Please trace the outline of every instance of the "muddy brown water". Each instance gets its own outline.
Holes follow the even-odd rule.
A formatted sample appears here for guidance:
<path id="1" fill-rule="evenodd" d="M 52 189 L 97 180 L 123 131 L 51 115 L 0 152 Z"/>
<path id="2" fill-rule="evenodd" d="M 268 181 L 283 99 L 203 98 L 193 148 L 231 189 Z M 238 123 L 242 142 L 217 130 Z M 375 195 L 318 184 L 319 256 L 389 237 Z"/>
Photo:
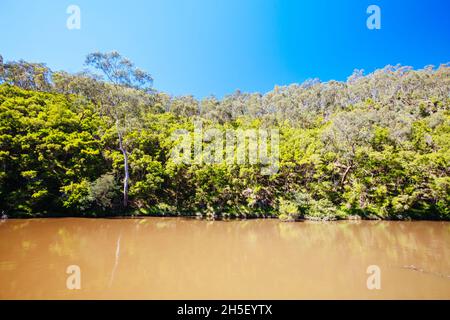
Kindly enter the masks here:
<path id="1" fill-rule="evenodd" d="M 65 218 L 55 219 L 8 220 L 0 222 L 0 299 L 317 299 L 450 299 L 450 222 L 372 222 L 366 221 L 322 223 L 312 222 L 282 223 L 276 220 L 212 221 L 177 218 L 113 219 L 88 219 Z M 66 281 L 72 275 L 65 273 L 70 265 L 79 265 L 81 289 L 68 290 Z M 367 267 L 377 265 L 380 271 L 380 289 L 369 290 L 367 286 Z"/>

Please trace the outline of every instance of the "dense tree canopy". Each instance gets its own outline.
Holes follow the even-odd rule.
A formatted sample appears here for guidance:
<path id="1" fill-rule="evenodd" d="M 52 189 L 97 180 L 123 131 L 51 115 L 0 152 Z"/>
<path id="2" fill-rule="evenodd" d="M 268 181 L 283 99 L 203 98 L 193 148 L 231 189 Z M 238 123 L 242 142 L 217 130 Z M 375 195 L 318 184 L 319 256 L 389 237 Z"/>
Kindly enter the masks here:
<path id="1" fill-rule="evenodd" d="M 237 92 L 220 100 L 213 97 L 198 100 L 191 96 L 175 97 L 150 89 L 151 77 L 115 53 L 88 55 L 89 64 L 104 71 L 105 79 L 90 72 L 75 74 L 52 72 L 42 64 L 0 61 L 0 187 L 0 209 L 13 216 L 61 215 L 162 214 L 177 214 L 232 217 L 277 216 L 287 220 L 302 217 L 313 219 L 334 219 L 352 216 L 387 219 L 450 219 L 450 67 L 446 65 L 415 70 L 409 67 L 389 66 L 368 75 L 356 70 L 346 82 L 310 80 L 302 84 L 279 87 L 264 95 Z M 175 163 L 170 157 L 174 144 L 173 133 L 181 129 L 193 131 L 193 119 L 202 120 L 205 128 L 215 128 L 223 132 L 228 129 L 275 128 L 280 129 L 280 161 L 278 173 L 271 175 L 262 175 L 259 165 Z M 130 191 L 125 204 L 123 196 Z"/>

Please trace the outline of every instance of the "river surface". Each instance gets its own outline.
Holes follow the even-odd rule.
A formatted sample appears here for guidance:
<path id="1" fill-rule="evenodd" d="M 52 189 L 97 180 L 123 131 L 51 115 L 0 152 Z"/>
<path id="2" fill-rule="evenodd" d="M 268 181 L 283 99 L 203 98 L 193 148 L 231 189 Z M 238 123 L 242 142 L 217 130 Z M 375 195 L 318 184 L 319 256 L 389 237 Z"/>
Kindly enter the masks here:
<path id="1" fill-rule="evenodd" d="M 175 218 L 115 219 L 92 219 L 63 218 L 57 219 L 8 220 L 0 222 L 0 299 L 317 299 L 450 299 L 450 222 L 382 222 L 354 221 L 325 223 L 309 222 L 286 223 L 275 220 L 215 221 Z M 380 289 L 369 290 L 367 283 L 370 276 L 369 285 L 380 284 Z M 373 273 L 367 274 L 368 266 L 376 266 Z M 81 289 L 67 289 L 72 285 L 79 284 Z M 77 265 L 80 271 L 71 269 L 67 267 Z"/>

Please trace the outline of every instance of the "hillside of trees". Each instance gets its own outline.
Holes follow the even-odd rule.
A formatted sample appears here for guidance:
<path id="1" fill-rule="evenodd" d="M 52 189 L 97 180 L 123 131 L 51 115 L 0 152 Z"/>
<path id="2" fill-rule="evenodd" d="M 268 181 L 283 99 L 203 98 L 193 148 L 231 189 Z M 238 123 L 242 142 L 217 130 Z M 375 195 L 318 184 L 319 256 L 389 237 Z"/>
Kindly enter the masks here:
<path id="1" fill-rule="evenodd" d="M 389 219 L 450 219 L 450 66 L 446 64 L 436 67 L 431 66 L 418 70 L 403 66 L 389 66 L 366 75 L 356 69 L 346 82 L 311 80 L 298 84 L 275 88 L 266 94 L 236 92 L 221 99 L 212 96 L 199 100 L 191 96 L 175 97 L 153 89 L 151 76 L 117 53 L 91 53 L 86 60 L 87 70 L 76 74 L 51 70 L 44 64 L 21 61 L 0 61 L 0 210 L 11 217 L 62 216 L 162 215 L 193 215 L 207 217 L 279 217 L 285 220 L 301 218 L 323 220 L 352 218 Z M 192 164 L 175 163 L 170 156 L 175 143 L 171 136 L 178 129 L 193 130 L 193 119 L 203 120 L 203 127 L 212 127 L 223 131 L 229 128 L 278 128 L 280 133 L 280 160 L 278 173 L 264 176 L 258 165 Z"/>

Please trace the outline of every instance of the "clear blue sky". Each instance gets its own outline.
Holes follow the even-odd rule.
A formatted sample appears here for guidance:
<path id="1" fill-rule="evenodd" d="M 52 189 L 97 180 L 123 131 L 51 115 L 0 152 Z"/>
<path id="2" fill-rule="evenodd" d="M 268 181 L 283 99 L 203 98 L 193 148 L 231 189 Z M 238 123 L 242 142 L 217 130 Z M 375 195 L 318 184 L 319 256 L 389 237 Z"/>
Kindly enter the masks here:
<path id="1" fill-rule="evenodd" d="M 213 93 L 220 97 L 237 89 L 247 92 L 267 92 L 277 85 L 298 83 L 310 78 L 345 80 L 354 68 L 362 68 L 369 72 L 388 64 L 401 64 L 421 67 L 431 64 L 450 62 L 450 0 L 311 0 L 298 1 L 266 0 L 144 0 L 140 1 L 88 0 L 0 0 L 0 52 L 6 60 L 23 59 L 36 62 L 45 62 L 54 70 L 64 69 L 72 72 L 81 71 L 86 54 L 95 51 L 117 50 L 153 75 L 155 88 L 173 94 L 192 94 L 200 98 Z M 382 30 L 369 30 L 366 26 L 366 9 L 371 3 L 381 7 Z M 67 8 L 72 3 L 81 8 L 81 30 L 66 29 Z"/>

